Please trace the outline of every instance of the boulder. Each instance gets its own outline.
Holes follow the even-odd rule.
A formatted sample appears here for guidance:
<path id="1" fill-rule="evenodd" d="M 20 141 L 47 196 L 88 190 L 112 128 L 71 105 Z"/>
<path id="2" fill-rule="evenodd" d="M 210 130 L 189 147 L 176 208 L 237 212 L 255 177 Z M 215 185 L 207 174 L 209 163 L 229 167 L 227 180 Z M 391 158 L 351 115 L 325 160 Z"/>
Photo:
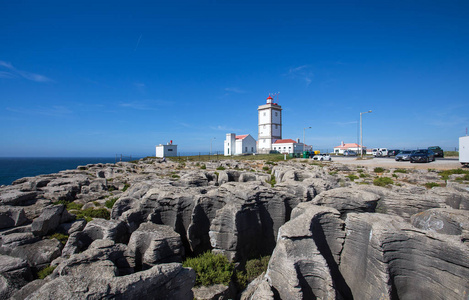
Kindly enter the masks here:
<path id="1" fill-rule="evenodd" d="M 18 226 L 25 224 L 28 220 L 25 215 L 24 209 L 19 207 L 9 206 L 0 206 L 0 229 L 1 229 Z"/>
<path id="2" fill-rule="evenodd" d="M 20 190 L 16 187 L 14 186 L 10 186 L 12 187 L 3 188 L 0 193 L 0 204 L 7 205 L 18 206 L 30 204 L 33 200 L 35 200 L 37 193 L 34 191 L 26 191 L 24 192 Z"/>
<path id="3" fill-rule="evenodd" d="M 430 209 L 416 214 L 411 217 L 411 224 L 420 229 L 434 231 L 442 234 L 455 235 L 469 235 L 469 210 L 460 210 L 440 208 L 436 208 L 434 209 Z"/>
<path id="4" fill-rule="evenodd" d="M 340 218 L 340 213 L 334 208 L 316 206 L 309 203 L 302 203 L 292 213 L 292 219 L 280 228 L 276 246 L 270 260 L 266 275 L 270 285 L 278 292 L 280 299 L 313 299 L 317 298 L 324 299 L 347 298 L 351 296 L 348 287 L 338 271 L 339 258 L 345 236 L 344 223 Z"/>
<path id="5" fill-rule="evenodd" d="M 58 265 L 46 283 L 28 295 L 25 299 L 82 299 L 91 298 L 95 299 L 108 298 L 133 299 L 193 299 L 192 288 L 195 282 L 195 272 L 191 269 L 183 268 L 181 264 L 176 263 L 156 265 L 150 269 L 132 274 L 127 272 L 133 263 L 126 245 L 115 243 L 109 240 L 97 240 L 91 244 L 87 250 L 81 253 L 73 255 L 68 259 Z"/>
<path id="6" fill-rule="evenodd" d="M 21 245 L 9 251 L 8 255 L 16 257 L 21 258 L 27 261 L 31 267 L 35 267 L 36 269 L 40 269 L 50 264 L 53 260 L 61 255 L 61 250 L 63 246 L 58 240 L 54 239 L 44 239 L 38 241 L 34 243 L 29 244 Z"/>
<path id="7" fill-rule="evenodd" d="M 157 264 L 172 262 L 181 262 L 184 251 L 180 237 L 171 227 L 164 225 L 160 225 L 148 222 L 141 224 L 139 228 L 132 233 L 128 244 L 129 250 L 135 253 L 136 270 L 145 270 L 150 268 Z"/>
<path id="8" fill-rule="evenodd" d="M 27 284 L 28 281 L 32 280 L 32 274 L 29 266 L 27 261 L 23 259 L 4 255 L 0 255 L 0 298 L 5 299 L 9 298 L 13 293 L 22 287 Z"/>
<path id="9" fill-rule="evenodd" d="M 332 207 L 336 209 L 342 213 L 342 214 L 352 212 L 374 212 L 375 209 L 380 198 L 380 196 L 376 194 L 351 187 L 347 187 L 343 188 L 338 188 L 330 190 L 323 192 L 314 198 L 311 202 L 317 205 Z"/>
<path id="10" fill-rule="evenodd" d="M 41 215 L 37 218 L 33 220 L 32 225 L 32 231 L 34 235 L 39 236 L 43 236 L 55 231 L 59 224 L 70 221 L 74 219 L 74 217 L 68 213 L 64 206 L 65 205 L 56 205 L 54 206 L 46 207 Z"/>
<path id="11" fill-rule="evenodd" d="M 458 239 L 448 235 L 443 235 L 429 231 L 425 232 L 414 228 L 400 217 L 380 214 L 371 214 L 367 213 L 357 214 L 352 213 L 347 215 L 346 224 L 347 235 L 341 255 L 340 270 L 345 280 L 349 286 L 355 299 L 461 299 L 469 295 L 469 287 L 467 279 L 469 275 L 469 253 L 466 246 Z"/>
<path id="12" fill-rule="evenodd" d="M 124 222 L 117 220 L 108 220 L 97 218 L 87 223 L 83 231 L 78 231 L 71 234 L 62 252 L 62 256 L 66 257 L 79 252 L 86 250 L 93 241 L 100 239 L 105 239 L 113 241 L 117 243 L 122 243 L 127 244 L 130 236 L 128 227 Z"/>

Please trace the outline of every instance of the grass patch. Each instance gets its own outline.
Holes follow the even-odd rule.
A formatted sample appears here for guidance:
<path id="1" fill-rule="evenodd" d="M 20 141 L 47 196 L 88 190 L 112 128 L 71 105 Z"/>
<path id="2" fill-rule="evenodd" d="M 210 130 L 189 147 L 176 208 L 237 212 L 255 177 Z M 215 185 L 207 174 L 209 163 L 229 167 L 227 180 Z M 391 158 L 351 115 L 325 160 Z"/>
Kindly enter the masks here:
<path id="1" fill-rule="evenodd" d="M 398 169 L 394 170 L 394 173 L 407 173 L 407 170 L 405 169 Z"/>
<path id="2" fill-rule="evenodd" d="M 350 175 L 346 176 L 348 178 L 352 181 L 356 180 L 354 179 L 359 179 L 359 177 L 353 174 L 348 174 Z"/>
<path id="3" fill-rule="evenodd" d="M 125 183 L 123 188 L 122 191 L 123 192 L 125 192 L 130 186 L 130 184 L 126 183 Z"/>
<path id="4" fill-rule="evenodd" d="M 203 163 L 200 167 L 200 169 L 206 169 L 206 165 L 204 164 Z"/>
<path id="5" fill-rule="evenodd" d="M 54 266 L 50 266 L 50 265 L 42 269 L 37 272 L 37 278 L 39 279 L 43 279 L 52 273 L 56 267 Z"/>
<path id="6" fill-rule="evenodd" d="M 71 212 L 71 213 L 75 214 L 78 219 L 84 219 L 88 222 L 92 220 L 94 218 L 100 218 L 108 220 L 110 219 L 110 215 L 109 211 L 105 208 L 99 208 L 95 209 L 90 207 L 84 210 L 80 210 Z"/>
<path id="7" fill-rule="evenodd" d="M 450 175 L 458 174 L 462 174 L 469 175 L 469 170 L 455 169 L 449 169 L 451 170 L 446 170 L 439 172 L 439 174 L 444 181 L 448 180 Z M 467 179 L 460 179 L 463 180 L 469 180 Z M 464 177 L 468 177 L 469 178 L 468 176 L 464 176 Z"/>
<path id="8" fill-rule="evenodd" d="M 329 172 L 329 175 L 334 175 L 338 174 L 338 171 L 333 171 Z"/>
<path id="9" fill-rule="evenodd" d="M 274 175 L 271 175 L 271 177 L 270 181 L 267 180 L 265 181 L 271 185 L 271 187 L 275 187 L 274 186 L 276 183 L 276 179 Z"/>
<path id="10" fill-rule="evenodd" d="M 459 157 L 459 152 L 457 151 L 444 151 L 444 156 L 447 157 Z"/>
<path id="11" fill-rule="evenodd" d="M 196 279 L 195 286 L 207 286 L 215 284 L 219 284 L 228 285 L 231 280 L 234 270 L 234 264 L 229 262 L 227 258 L 220 254 L 213 254 L 212 252 L 208 251 L 194 258 L 189 258 L 183 262 L 183 266 L 192 268 L 196 273 Z"/>
<path id="12" fill-rule="evenodd" d="M 112 209 L 112 208 L 118 199 L 118 197 L 115 197 L 111 198 L 105 202 L 105 207 L 110 208 L 108 209 Z"/>
<path id="13" fill-rule="evenodd" d="M 217 170 L 225 170 L 225 167 L 221 166 L 220 166 L 215 169 Z"/>
<path id="14" fill-rule="evenodd" d="M 373 184 L 377 186 L 382 186 L 382 187 L 393 184 L 394 182 L 391 178 L 387 177 L 378 177 L 373 180 Z"/>
<path id="15" fill-rule="evenodd" d="M 362 178 L 370 177 L 371 176 L 365 173 L 360 173 L 359 177 Z"/>
<path id="16" fill-rule="evenodd" d="M 62 245 L 65 245 L 69 237 L 70 236 L 63 234 L 59 233 L 55 233 L 49 236 L 50 239 L 54 239 L 54 238 L 58 240 L 58 241 L 62 243 Z"/>
<path id="17" fill-rule="evenodd" d="M 380 167 L 376 167 L 375 169 L 374 167 L 374 172 L 377 173 L 382 173 L 386 170 L 384 168 Z"/>
<path id="18" fill-rule="evenodd" d="M 245 267 L 245 271 L 237 271 L 235 274 L 235 280 L 237 285 L 240 290 L 242 290 L 252 281 L 260 275 L 267 270 L 268 264 L 271 256 L 265 256 L 258 259 L 252 259 L 247 261 Z"/>
<path id="19" fill-rule="evenodd" d="M 176 174 L 172 174 L 171 177 L 174 178 L 180 178 L 180 176 Z"/>
<path id="20" fill-rule="evenodd" d="M 440 184 L 433 182 L 427 182 L 426 184 L 425 182 L 425 187 L 428 189 L 430 189 L 434 187 L 440 187 Z"/>

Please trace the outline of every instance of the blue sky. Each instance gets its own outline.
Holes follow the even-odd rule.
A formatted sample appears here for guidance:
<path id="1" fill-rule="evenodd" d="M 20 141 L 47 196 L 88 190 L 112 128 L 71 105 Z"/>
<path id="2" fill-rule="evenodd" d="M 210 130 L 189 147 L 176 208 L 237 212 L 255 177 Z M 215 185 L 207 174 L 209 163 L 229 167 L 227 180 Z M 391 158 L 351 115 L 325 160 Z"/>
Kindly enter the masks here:
<path id="1" fill-rule="evenodd" d="M 306 132 L 306 142 L 316 149 L 331 149 L 342 141 L 357 142 L 359 113 L 370 110 L 374 112 L 363 116 L 364 145 L 370 147 L 413 148 L 437 145 L 453 151 L 469 123 L 469 1 L 463 1 L 214 1 L 0 1 L 0 156 L 113 156 L 121 153 L 136 156 L 154 155 L 154 146 L 173 140 L 181 152 L 208 152 L 213 138 L 213 149 L 222 151 L 225 133 L 250 134 L 257 139 L 257 109 L 270 93 L 280 92 L 278 102 L 283 108 L 283 138 L 303 138 L 303 128 L 311 126 Z"/>

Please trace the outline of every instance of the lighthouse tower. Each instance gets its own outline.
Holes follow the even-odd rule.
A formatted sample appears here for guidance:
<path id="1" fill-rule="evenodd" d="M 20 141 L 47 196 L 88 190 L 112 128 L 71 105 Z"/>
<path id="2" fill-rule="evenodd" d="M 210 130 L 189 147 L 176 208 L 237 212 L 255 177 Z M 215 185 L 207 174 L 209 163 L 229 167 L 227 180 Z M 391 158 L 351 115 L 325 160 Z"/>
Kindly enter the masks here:
<path id="1" fill-rule="evenodd" d="M 266 104 L 258 106 L 258 139 L 257 152 L 262 154 L 269 153 L 272 148 L 272 144 L 277 140 L 282 138 L 282 116 L 281 114 L 282 110 L 281 106 L 276 103 L 274 103 L 274 99 L 269 95 L 266 100 Z"/>

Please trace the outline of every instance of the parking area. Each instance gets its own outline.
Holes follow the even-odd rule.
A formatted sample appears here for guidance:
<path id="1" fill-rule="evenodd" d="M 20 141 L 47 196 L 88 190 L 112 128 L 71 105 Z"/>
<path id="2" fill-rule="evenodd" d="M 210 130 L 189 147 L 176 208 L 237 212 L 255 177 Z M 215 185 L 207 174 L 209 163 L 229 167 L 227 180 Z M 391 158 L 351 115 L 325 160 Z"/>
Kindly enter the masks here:
<path id="1" fill-rule="evenodd" d="M 408 161 L 395 161 L 394 157 L 390 157 L 372 158 L 362 159 L 355 157 L 347 157 L 331 155 L 332 162 L 334 162 L 351 165 L 357 165 L 369 167 L 399 168 L 420 169 L 428 169 L 443 170 L 461 168 L 458 158 L 436 158 L 435 162 L 425 163 L 411 163 Z"/>

